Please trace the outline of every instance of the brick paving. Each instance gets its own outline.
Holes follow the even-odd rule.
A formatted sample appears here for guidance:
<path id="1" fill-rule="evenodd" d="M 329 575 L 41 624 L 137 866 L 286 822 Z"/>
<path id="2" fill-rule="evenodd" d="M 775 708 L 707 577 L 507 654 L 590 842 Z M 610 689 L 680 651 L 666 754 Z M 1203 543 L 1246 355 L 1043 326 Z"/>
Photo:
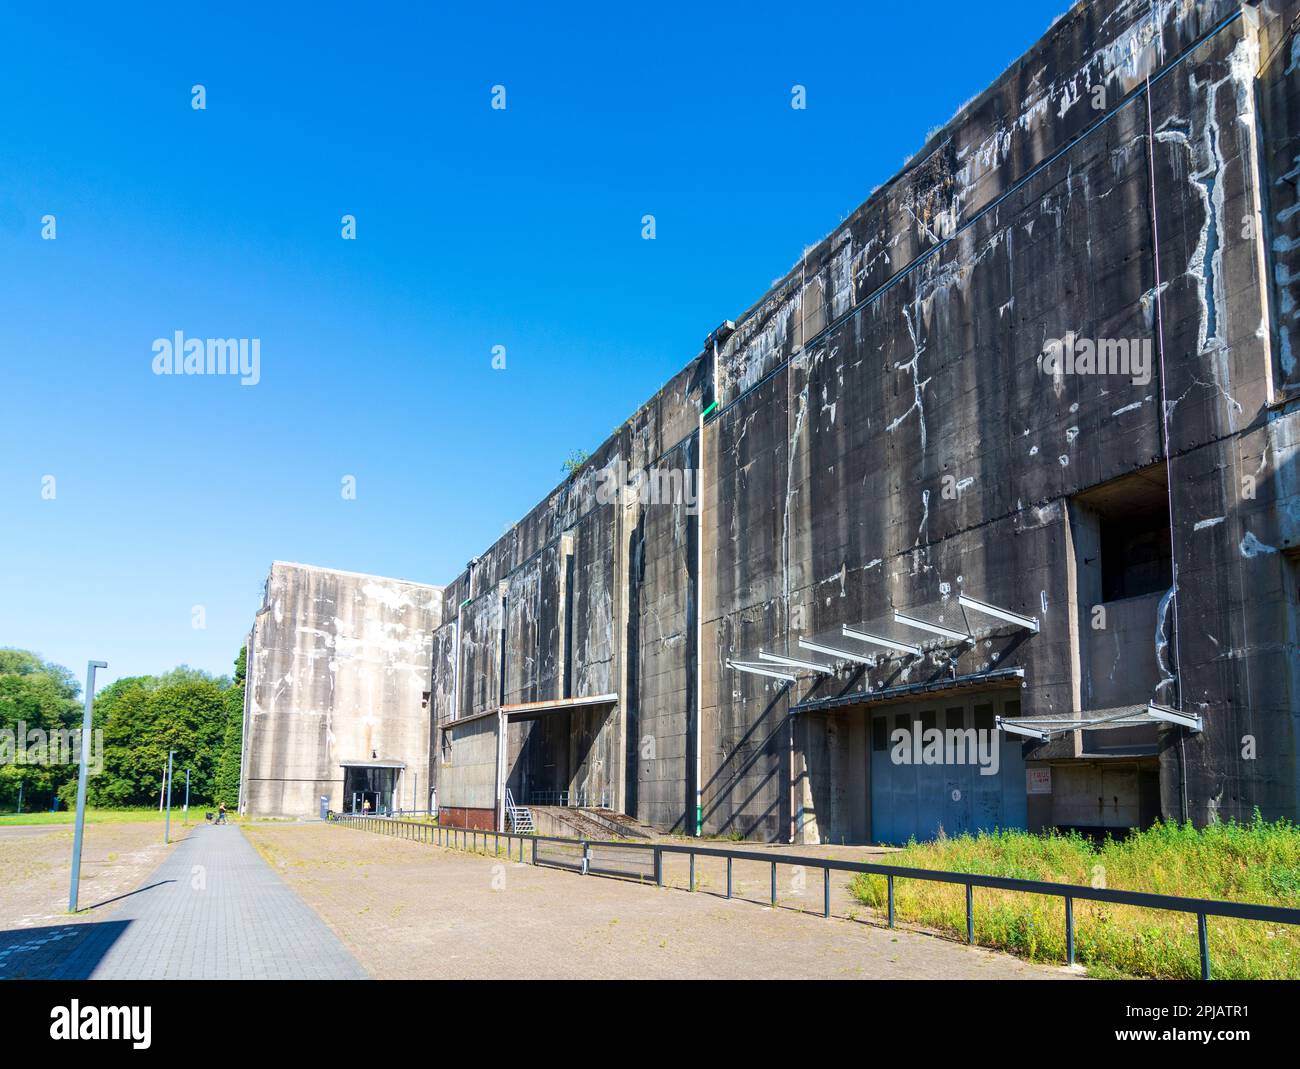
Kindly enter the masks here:
<path id="1" fill-rule="evenodd" d="M 254 850 L 237 826 L 202 826 L 190 830 L 142 886 L 94 918 L 0 933 L 0 978 L 223 979 L 364 979 L 365 971 L 331 931 Z"/>
<path id="2" fill-rule="evenodd" d="M 737 866 L 738 889 L 749 901 L 727 900 L 718 893 L 726 873 L 708 872 L 709 893 L 691 894 L 627 880 L 592 877 L 325 824 L 250 825 L 249 838 L 305 901 L 318 911 L 374 978 L 1076 978 L 1077 971 L 1028 961 L 931 935 L 850 921 L 847 892 L 836 884 L 830 921 L 797 910 L 821 910 L 821 874 L 809 873 L 805 886 L 782 879 L 779 910 L 761 902 L 768 889 L 768 865 Z M 669 878 L 679 885 L 686 874 L 674 865 Z"/>

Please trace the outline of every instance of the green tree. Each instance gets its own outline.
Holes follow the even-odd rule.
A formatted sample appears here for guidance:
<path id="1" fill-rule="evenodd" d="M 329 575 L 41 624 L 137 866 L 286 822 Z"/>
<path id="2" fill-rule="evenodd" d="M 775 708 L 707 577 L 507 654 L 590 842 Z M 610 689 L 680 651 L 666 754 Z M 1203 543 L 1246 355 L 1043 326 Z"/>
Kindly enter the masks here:
<path id="1" fill-rule="evenodd" d="M 175 751 L 174 764 L 175 785 L 178 792 L 183 787 L 186 768 L 190 771 L 191 801 L 206 802 L 214 797 L 216 771 L 224 735 L 226 693 L 231 689 L 229 680 L 182 666 L 159 677 L 147 676 L 120 679 L 96 696 L 96 726 L 102 727 L 104 742 L 104 771 L 90 780 L 90 798 L 93 805 L 110 806 L 149 804 L 157 802 L 169 751 Z M 173 796 L 178 804 L 183 796 L 178 793 Z"/>
<path id="2" fill-rule="evenodd" d="M 39 746 L 42 738 L 47 745 L 60 734 L 80 726 L 79 686 L 71 672 L 62 666 L 46 662 L 30 650 L 0 649 L 0 732 L 4 732 L 5 745 L 14 748 L 0 763 L 0 805 L 8 807 L 16 804 L 21 784 L 25 807 L 46 807 L 70 780 L 75 783 L 76 765 L 68 762 L 64 752 L 37 751 L 20 763 L 15 759 L 19 748 L 31 739 Z"/>
<path id="3" fill-rule="evenodd" d="M 246 653 L 242 649 L 235 663 L 235 678 L 219 677 L 183 665 L 163 673 L 122 678 L 102 689 L 94 699 L 93 726 L 103 737 L 103 767 L 88 780 L 88 797 L 91 804 L 106 807 L 157 804 L 168 751 L 174 751 L 175 803 L 182 802 L 186 769 L 190 771 L 191 801 L 200 804 L 220 799 L 234 805 L 238 792 Z M 4 747 L 16 743 L 20 726 L 26 738 L 39 731 L 46 738 L 81 727 L 80 686 L 68 668 L 46 662 L 30 650 L 0 649 L 0 731 L 7 732 L 0 740 L 0 806 L 12 807 L 22 784 L 25 807 L 47 807 L 56 796 L 71 805 L 76 792 L 77 762 L 63 754 L 60 762 L 18 763 L 5 757 Z"/>
<path id="4" fill-rule="evenodd" d="M 217 769 L 213 803 L 223 802 L 232 809 L 238 805 L 242 758 L 242 733 L 244 712 L 247 648 L 243 647 L 235 660 L 235 674 L 233 683 L 224 693 L 225 719 L 223 743 Z"/>

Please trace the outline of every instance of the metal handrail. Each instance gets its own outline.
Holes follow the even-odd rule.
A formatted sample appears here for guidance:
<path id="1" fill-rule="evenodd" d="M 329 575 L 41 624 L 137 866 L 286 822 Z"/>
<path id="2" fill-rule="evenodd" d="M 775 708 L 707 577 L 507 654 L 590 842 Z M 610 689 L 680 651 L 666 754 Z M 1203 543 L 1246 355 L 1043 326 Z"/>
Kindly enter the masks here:
<path id="1" fill-rule="evenodd" d="M 609 791 L 602 791 L 598 794 L 581 788 L 573 791 L 541 790 L 529 790 L 526 804 L 533 806 L 554 806 L 570 808 L 609 808 Z"/>
<path id="2" fill-rule="evenodd" d="M 886 876 L 888 927 L 895 927 L 895 879 L 917 879 L 966 887 L 967 942 L 974 944 L 974 917 L 973 888 L 980 887 L 1060 897 L 1065 904 L 1068 965 L 1075 964 L 1073 904 L 1076 899 L 1142 907 L 1197 915 L 1201 979 L 1211 979 L 1207 918 L 1212 916 L 1300 925 L 1300 908 L 1215 900 L 1006 877 L 805 856 L 774 857 L 769 853 L 670 843 L 643 843 L 621 840 L 595 840 L 457 828 L 406 822 L 387 817 L 344 814 L 339 822 L 359 824 L 369 830 L 386 831 L 384 825 L 396 825 L 416 832 L 396 831 L 391 833 L 437 845 L 478 849 L 478 836 L 495 839 L 495 851 L 499 854 L 501 838 L 506 838 L 509 858 L 512 840 L 520 840 L 519 859 L 523 861 L 523 842 L 532 842 L 532 864 L 538 864 L 537 843 L 553 842 L 582 848 L 582 874 L 594 874 L 589 867 L 591 848 L 619 848 L 652 852 L 656 886 L 663 886 L 663 854 L 688 854 L 690 862 L 689 891 L 695 891 L 695 856 L 719 857 L 727 860 L 727 899 L 732 897 L 732 862 L 751 861 L 771 864 L 771 906 L 777 906 L 777 865 L 785 865 L 824 870 L 824 917 L 830 918 L 830 874 L 832 870 Z"/>

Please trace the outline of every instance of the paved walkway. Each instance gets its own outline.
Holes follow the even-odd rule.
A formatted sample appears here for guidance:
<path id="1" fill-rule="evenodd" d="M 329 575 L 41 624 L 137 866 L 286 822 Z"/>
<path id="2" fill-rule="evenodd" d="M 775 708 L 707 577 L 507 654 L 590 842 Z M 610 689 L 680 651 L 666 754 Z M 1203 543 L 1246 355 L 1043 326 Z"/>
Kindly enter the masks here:
<path id="1" fill-rule="evenodd" d="M 1011 956 L 922 933 L 795 912 L 799 908 L 821 910 L 821 873 L 808 872 L 805 886 L 794 883 L 791 868 L 782 869 L 778 910 L 767 905 L 770 875 L 765 862 L 735 864 L 737 888 L 751 899 L 724 899 L 725 870 L 709 884 L 713 891 L 693 894 L 624 880 L 580 876 L 571 872 L 426 845 L 332 824 L 313 823 L 249 825 L 247 836 L 278 872 L 326 920 L 374 978 L 517 978 L 530 979 L 653 978 L 1073 978 L 1079 974 L 1059 966 L 1025 962 Z"/>
<path id="2" fill-rule="evenodd" d="M 364 970 L 324 923 L 265 863 L 237 827 L 204 827 L 192 828 L 142 886 L 93 921 L 3 933 L 0 943 L 0 978 L 225 979 L 318 979 L 365 978 Z"/>

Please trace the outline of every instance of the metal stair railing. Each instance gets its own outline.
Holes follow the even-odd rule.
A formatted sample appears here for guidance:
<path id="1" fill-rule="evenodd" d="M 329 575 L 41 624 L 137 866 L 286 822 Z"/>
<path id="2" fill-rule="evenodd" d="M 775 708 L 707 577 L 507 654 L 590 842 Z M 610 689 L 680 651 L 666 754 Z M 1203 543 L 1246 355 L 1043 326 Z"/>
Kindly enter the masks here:
<path id="1" fill-rule="evenodd" d="M 530 808 L 516 804 L 511 789 L 507 787 L 505 801 L 508 830 L 522 834 L 532 834 L 536 832 Z"/>

